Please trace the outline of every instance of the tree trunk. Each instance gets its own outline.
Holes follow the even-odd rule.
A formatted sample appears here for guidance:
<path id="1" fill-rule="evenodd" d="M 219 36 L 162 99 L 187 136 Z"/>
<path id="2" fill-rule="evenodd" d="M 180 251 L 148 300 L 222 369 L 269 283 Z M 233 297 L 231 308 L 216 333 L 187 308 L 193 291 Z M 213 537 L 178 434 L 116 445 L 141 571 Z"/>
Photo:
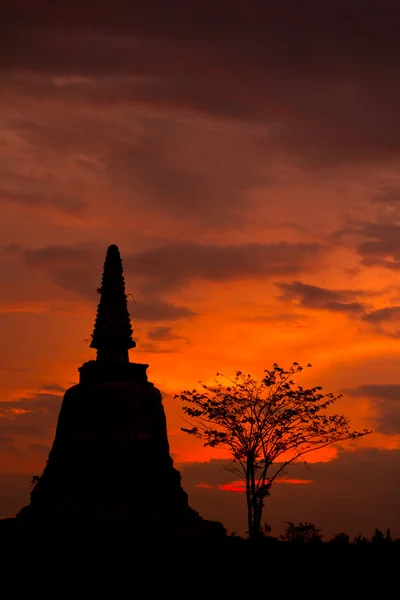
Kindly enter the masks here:
<path id="1" fill-rule="evenodd" d="M 252 505 L 251 500 L 250 483 L 249 474 L 247 470 L 246 477 L 246 494 L 247 510 L 248 528 L 248 532 L 250 539 L 252 536 L 253 527 L 252 518 Z"/>
<path id="2" fill-rule="evenodd" d="M 255 475 L 254 462 L 253 457 L 250 457 L 249 462 L 250 488 L 250 493 L 251 515 L 251 530 L 249 533 L 250 538 L 254 539 L 258 536 L 257 523 L 257 498 L 255 480 Z"/>
<path id="3" fill-rule="evenodd" d="M 259 537 L 261 529 L 262 507 L 262 499 L 257 495 L 254 501 L 255 506 L 254 513 L 254 530 L 256 533 L 255 535 Z"/>
<path id="4" fill-rule="evenodd" d="M 251 476 L 251 469 L 250 467 L 251 459 L 248 457 L 246 465 L 246 499 L 247 505 L 248 527 L 248 533 L 250 539 L 253 535 L 253 517 L 252 504 L 251 483 L 252 485 Z"/>

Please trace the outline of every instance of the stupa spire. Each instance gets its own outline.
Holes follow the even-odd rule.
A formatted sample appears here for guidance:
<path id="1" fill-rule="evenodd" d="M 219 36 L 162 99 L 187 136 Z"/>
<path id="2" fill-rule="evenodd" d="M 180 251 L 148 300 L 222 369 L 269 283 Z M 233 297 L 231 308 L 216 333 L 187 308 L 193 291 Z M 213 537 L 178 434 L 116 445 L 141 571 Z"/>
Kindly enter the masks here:
<path id="1" fill-rule="evenodd" d="M 118 247 L 114 245 L 110 245 L 107 250 L 104 266 L 101 285 L 99 289 L 100 297 L 90 347 L 97 349 L 97 361 L 106 362 L 129 362 L 128 350 L 136 346 L 135 342 L 132 338 L 133 332 L 127 305 L 127 297 L 125 290 L 122 261 Z"/>

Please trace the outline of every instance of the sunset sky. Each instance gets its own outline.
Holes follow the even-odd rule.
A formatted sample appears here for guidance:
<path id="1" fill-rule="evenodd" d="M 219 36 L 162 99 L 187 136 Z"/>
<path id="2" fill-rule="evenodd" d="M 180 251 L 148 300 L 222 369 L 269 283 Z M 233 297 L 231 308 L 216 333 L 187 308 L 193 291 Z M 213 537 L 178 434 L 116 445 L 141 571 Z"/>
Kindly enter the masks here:
<path id="1" fill-rule="evenodd" d="M 244 496 L 235 491 L 235 478 L 221 468 L 227 457 L 182 434 L 183 416 L 175 392 L 212 380 L 217 371 L 230 375 L 238 368 L 259 376 L 275 362 L 314 365 L 298 382 L 344 395 L 336 409 L 350 417 L 354 428 L 373 428 L 373 435 L 311 457 L 311 471 L 296 466 L 287 482 L 277 483 L 263 515 L 278 536 L 287 521 L 312 520 L 329 536 L 342 530 L 371 537 L 375 526 L 400 537 L 400 150 L 400 4 L 396 1 L 296 0 L 113 0 L 2 0 L 0 10 L 0 388 L 0 517 L 13 516 L 28 499 L 31 476 L 42 471 L 52 442 L 63 392 L 78 381 L 78 366 L 96 356 L 89 347 L 105 253 L 110 243 L 120 246 L 137 349 L 130 351 L 131 361 L 149 363 L 148 376 L 163 393 L 172 456 L 181 472 L 191 505 L 205 517 L 221 520 L 230 531 L 245 532 Z"/>

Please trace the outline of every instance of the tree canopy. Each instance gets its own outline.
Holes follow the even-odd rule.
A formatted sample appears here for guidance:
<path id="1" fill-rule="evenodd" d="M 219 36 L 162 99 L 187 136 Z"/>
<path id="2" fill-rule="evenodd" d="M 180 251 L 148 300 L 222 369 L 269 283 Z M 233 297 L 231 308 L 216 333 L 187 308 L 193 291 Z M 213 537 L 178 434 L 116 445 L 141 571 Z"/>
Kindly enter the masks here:
<path id="1" fill-rule="evenodd" d="M 201 383 L 201 390 L 185 390 L 175 396 L 181 400 L 184 413 L 192 426 L 181 430 L 204 441 L 205 446 L 222 446 L 229 450 L 231 458 L 229 469 L 244 481 L 247 503 L 249 535 L 254 538 L 259 535 L 264 502 L 275 479 L 284 473 L 284 469 L 290 464 L 298 461 L 311 452 L 343 440 L 356 439 L 371 432 L 367 430 L 353 432 L 345 415 L 331 414 L 330 408 L 341 396 L 322 392 L 322 386 L 307 388 L 296 386 L 293 377 L 304 369 L 295 361 L 287 371 L 275 362 L 272 369 L 265 371 L 260 381 L 238 370 L 232 380 L 218 373 L 214 386 Z"/>
<path id="2" fill-rule="evenodd" d="M 323 538 L 322 530 L 314 524 L 310 522 L 299 522 L 297 525 L 293 522 L 286 522 L 287 528 L 279 538 L 283 541 L 294 543 L 318 543 L 322 542 Z"/>

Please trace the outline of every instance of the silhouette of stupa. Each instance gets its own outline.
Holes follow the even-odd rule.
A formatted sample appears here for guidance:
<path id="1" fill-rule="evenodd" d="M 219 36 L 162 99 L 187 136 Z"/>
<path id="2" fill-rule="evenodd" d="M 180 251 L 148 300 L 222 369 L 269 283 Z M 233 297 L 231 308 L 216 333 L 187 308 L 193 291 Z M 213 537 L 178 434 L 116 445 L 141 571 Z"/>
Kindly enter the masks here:
<path id="1" fill-rule="evenodd" d="M 99 288 L 100 300 L 90 347 L 97 349 L 97 359 L 85 363 L 79 368 L 80 382 L 66 391 L 60 412 L 54 441 L 43 473 L 32 490 L 30 504 L 19 512 L 17 519 L 31 524 L 48 525 L 55 523 L 72 523 L 84 526 L 130 527 L 147 534 L 203 536 L 225 536 L 225 531 L 220 523 L 203 520 L 198 513 L 189 507 L 187 493 L 182 489 L 180 473 L 174 468 L 170 455 L 165 416 L 160 391 L 146 379 L 147 364 L 130 363 L 128 350 L 135 347 L 127 302 L 121 257 L 117 246 L 111 245 L 107 250 L 101 287 Z"/>

